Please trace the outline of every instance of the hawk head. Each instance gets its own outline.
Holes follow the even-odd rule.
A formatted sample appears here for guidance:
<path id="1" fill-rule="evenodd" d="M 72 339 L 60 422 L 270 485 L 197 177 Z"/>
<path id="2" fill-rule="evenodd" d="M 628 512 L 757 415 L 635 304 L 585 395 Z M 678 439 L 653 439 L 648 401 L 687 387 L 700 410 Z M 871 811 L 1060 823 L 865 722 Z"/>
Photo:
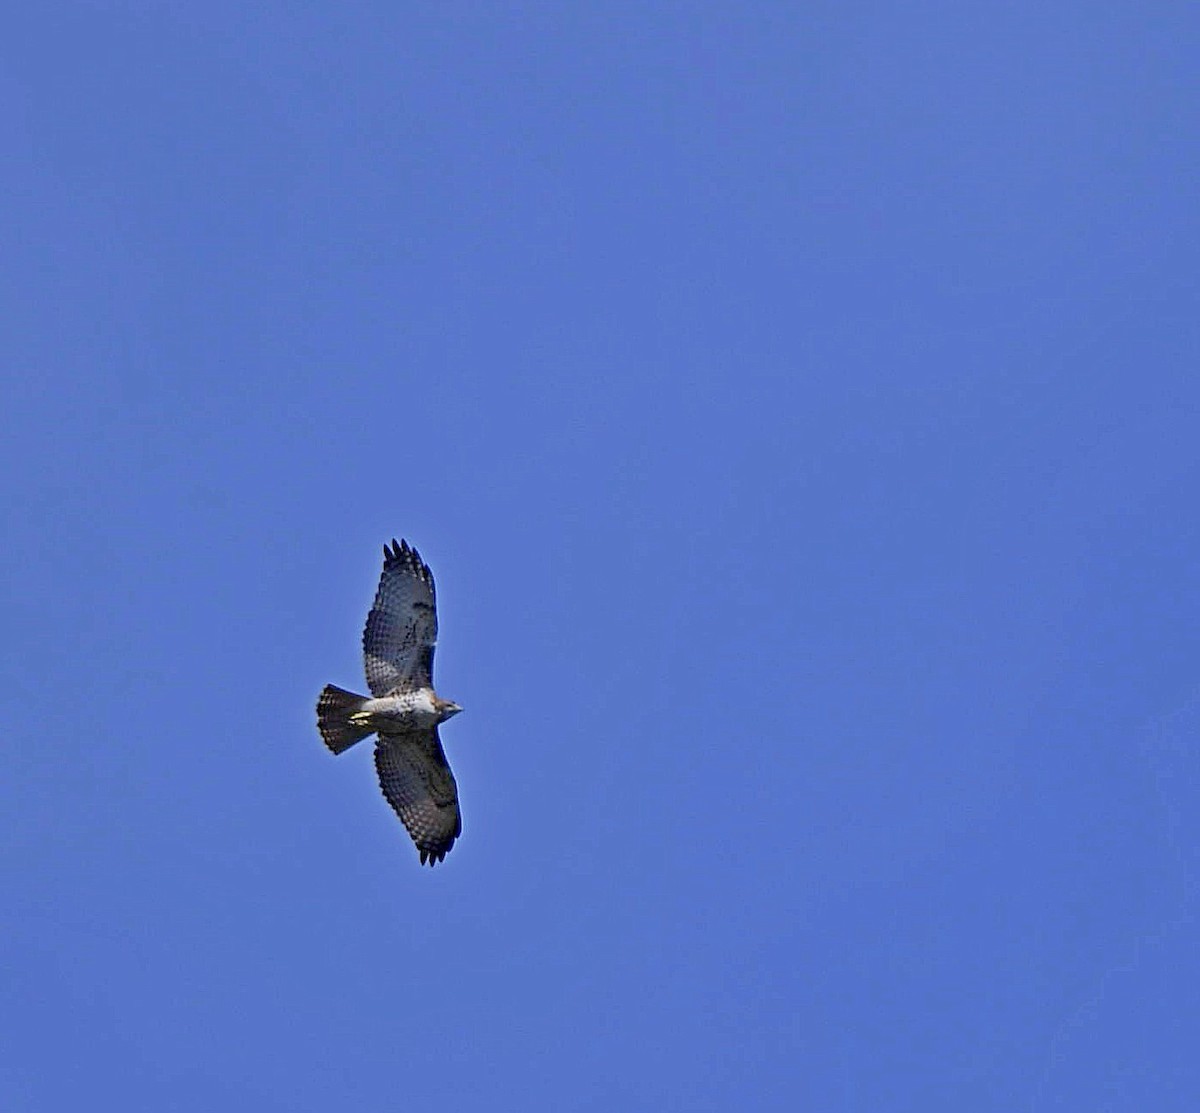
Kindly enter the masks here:
<path id="1" fill-rule="evenodd" d="M 463 710 L 461 706 L 451 701 L 444 700 L 436 696 L 433 699 L 433 705 L 439 716 L 439 722 L 444 722 Z"/>

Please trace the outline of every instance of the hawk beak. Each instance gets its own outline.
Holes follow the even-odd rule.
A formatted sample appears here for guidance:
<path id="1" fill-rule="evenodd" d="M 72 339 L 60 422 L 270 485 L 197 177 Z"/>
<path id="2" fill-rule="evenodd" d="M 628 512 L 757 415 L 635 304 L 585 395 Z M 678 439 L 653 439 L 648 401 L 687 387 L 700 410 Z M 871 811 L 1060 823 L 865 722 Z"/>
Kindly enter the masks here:
<path id="1" fill-rule="evenodd" d="M 451 702 L 445 709 L 446 716 L 451 716 L 460 712 L 464 709 L 456 703 Z"/>

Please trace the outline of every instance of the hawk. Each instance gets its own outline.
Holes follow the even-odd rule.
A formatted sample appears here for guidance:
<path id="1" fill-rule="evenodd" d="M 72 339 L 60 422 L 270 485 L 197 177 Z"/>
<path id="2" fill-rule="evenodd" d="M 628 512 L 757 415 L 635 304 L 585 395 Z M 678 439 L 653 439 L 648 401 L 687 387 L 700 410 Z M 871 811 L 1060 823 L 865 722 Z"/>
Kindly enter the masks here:
<path id="1" fill-rule="evenodd" d="M 325 744 L 336 756 L 371 734 L 376 734 L 375 763 L 382 792 L 405 826 L 419 853 L 421 864 L 442 862 L 462 830 L 456 783 L 439 740 L 438 725 L 463 710 L 457 703 L 441 699 L 432 687 L 432 668 L 437 626 L 434 578 L 414 547 L 393 539 L 390 549 L 385 543 L 383 572 L 363 634 L 366 680 L 373 697 L 365 697 L 329 684 L 321 692 L 317 706 L 318 727 Z"/>

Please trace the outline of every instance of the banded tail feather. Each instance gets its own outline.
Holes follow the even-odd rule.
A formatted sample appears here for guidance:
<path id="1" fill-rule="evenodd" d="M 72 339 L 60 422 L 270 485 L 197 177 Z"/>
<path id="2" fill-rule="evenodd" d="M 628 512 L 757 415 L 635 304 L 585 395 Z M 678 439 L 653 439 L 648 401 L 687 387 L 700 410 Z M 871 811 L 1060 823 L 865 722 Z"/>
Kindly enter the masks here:
<path id="1" fill-rule="evenodd" d="M 361 696 L 333 685 L 326 685 L 320 695 L 317 706 L 318 725 L 322 738 L 326 745 L 335 755 L 343 752 L 359 741 L 373 733 L 373 729 L 351 721 L 353 717 L 366 701 L 366 697 Z"/>

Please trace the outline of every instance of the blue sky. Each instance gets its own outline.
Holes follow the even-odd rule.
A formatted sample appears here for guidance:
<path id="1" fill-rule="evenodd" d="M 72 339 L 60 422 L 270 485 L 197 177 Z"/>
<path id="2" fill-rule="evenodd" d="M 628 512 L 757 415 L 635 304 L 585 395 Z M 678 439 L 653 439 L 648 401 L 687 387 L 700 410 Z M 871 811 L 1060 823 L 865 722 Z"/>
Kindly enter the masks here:
<path id="1" fill-rule="evenodd" d="M 1195 13 L 1183 4 L 1115 4 L 36 5 L 3 17 L 2 516 L 4 711 L 0 1075 L 5 1110 L 141 1109 L 780 1110 L 1193 1110 L 1199 1098 L 1194 802 L 1200 782 L 1198 158 Z M 362 687 L 359 636 L 387 539 L 417 544 L 439 578 L 438 689 L 467 708 L 442 733 L 460 784 L 466 831 L 444 865 L 425 871 L 378 792 L 365 748 L 333 760 L 316 735 L 312 705 L 323 683 Z"/>

